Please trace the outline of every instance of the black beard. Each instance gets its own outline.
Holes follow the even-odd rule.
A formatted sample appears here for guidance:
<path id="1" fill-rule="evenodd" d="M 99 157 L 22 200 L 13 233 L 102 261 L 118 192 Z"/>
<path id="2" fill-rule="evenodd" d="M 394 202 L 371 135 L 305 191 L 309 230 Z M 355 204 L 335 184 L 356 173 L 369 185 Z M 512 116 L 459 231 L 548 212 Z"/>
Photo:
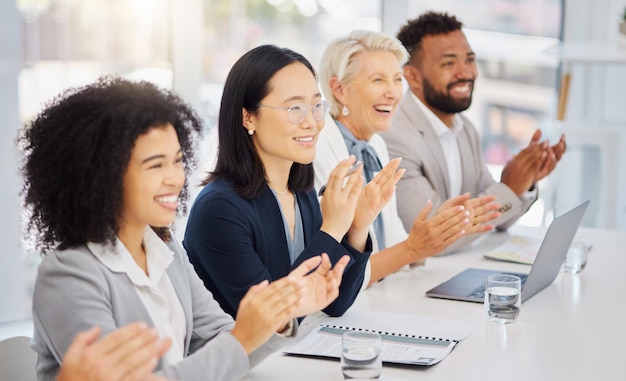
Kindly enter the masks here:
<path id="1" fill-rule="evenodd" d="M 452 83 L 447 86 L 448 92 L 454 85 L 462 83 L 469 83 L 472 85 L 472 89 L 468 98 L 457 100 L 447 93 L 440 93 L 435 90 L 428 80 L 427 81 L 424 77 L 422 81 L 425 101 L 428 105 L 445 113 L 452 114 L 464 111 L 470 107 L 472 98 L 474 80 L 463 80 Z"/>

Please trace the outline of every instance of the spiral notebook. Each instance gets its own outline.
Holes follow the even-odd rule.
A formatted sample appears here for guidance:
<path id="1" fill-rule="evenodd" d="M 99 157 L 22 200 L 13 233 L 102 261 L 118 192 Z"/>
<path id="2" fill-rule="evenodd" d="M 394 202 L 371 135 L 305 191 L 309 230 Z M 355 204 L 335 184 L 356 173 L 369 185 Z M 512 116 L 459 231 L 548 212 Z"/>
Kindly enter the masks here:
<path id="1" fill-rule="evenodd" d="M 457 343 L 467 337 L 476 328 L 476 323 L 462 320 L 446 319 L 420 315 L 399 314 L 377 311 L 349 311 L 343 316 L 338 318 L 324 317 L 304 322 L 300 330 L 312 329 L 309 333 L 292 345 L 284 349 L 284 353 L 291 355 L 307 356 L 339 359 L 341 355 L 341 335 L 348 330 L 370 331 L 379 333 L 382 339 L 381 358 L 383 362 L 390 363 L 430 366 L 441 361 L 450 353 Z"/>

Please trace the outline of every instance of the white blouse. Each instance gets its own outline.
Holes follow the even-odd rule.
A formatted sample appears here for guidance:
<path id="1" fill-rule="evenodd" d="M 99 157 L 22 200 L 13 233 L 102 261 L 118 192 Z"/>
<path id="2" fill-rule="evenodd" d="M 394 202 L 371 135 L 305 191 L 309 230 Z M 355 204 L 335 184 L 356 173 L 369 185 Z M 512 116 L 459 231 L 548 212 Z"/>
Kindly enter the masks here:
<path id="1" fill-rule="evenodd" d="M 147 255 L 148 276 L 137 264 L 130 253 L 119 239 L 116 239 L 114 248 L 107 244 L 88 243 L 87 246 L 96 258 L 113 272 L 125 273 L 131 282 L 149 314 L 155 327 L 159 333 L 160 337 L 168 337 L 172 339 L 172 345 L 163 358 L 164 365 L 172 365 L 183 359 L 186 330 L 186 322 L 183 309 L 174 288 L 166 271 L 173 258 L 174 254 L 149 226 L 144 233 L 143 245 Z"/>

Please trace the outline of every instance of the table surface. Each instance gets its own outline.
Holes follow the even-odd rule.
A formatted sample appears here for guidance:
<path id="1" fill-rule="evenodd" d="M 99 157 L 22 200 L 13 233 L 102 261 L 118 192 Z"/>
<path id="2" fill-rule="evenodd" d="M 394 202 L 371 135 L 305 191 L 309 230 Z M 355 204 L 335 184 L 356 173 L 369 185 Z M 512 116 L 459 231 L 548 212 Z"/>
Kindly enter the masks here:
<path id="1" fill-rule="evenodd" d="M 622 252 L 626 246 L 626 233 L 617 231 L 580 228 L 575 239 L 593 243 L 586 268 L 579 274 L 560 273 L 554 283 L 523 303 L 520 316 L 514 324 L 502 325 L 486 321 L 482 304 L 427 298 L 424 292 L 468 267 L 475 267 L 508 271 L 529 272 L 530 266 L 483 259 L 483 254 L 503 243 L 513 234 L 543 236 L 545 229 L 513 226 L 509 232 L 493 233 L 477 242 L 469 249 L 455 254 L 427 259 L 425 266 L 412 269 L 403 269 L 362 292 L 352 308 L 414 314 L 476 321 L 477 327 L 470 336 L 458 344 L 448 357 L 438 364 L 428 367 L 384 365 L 381 380 L 525 380 L 626 380 L 626 360 L 622 346 L 626 339 L 626 286 L 626 260 Z M 244 380 L 319 380 L 342 381 L 339 361 L 286 356 L 279 352 L 274 354 L 248 373 Z"/>

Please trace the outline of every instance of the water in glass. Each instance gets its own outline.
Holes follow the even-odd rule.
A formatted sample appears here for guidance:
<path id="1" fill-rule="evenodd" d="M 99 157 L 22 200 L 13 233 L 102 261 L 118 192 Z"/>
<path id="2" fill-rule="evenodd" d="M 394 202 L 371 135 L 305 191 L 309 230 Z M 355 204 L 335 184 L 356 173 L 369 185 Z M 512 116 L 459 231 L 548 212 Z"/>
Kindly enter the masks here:
<path id="1" fill-rule="evenodd" d="M 344 380 L 376 380 L 380 377 L 382 366 L 382 362 L 380 356 L 380 349 L 369 345 L 358 345 L 343 346 L 342 351 L 341 364 Z"/>
<path id="2" fill-rule="evenodd" d="M 508 274 L 492 274 L 487 277 L 484 304 L 486 315 L 489 320 L 498 323 L 507 324 L 515 321 L 519 315 L 521 304 L 521 279 L 516 276 Z"/>

